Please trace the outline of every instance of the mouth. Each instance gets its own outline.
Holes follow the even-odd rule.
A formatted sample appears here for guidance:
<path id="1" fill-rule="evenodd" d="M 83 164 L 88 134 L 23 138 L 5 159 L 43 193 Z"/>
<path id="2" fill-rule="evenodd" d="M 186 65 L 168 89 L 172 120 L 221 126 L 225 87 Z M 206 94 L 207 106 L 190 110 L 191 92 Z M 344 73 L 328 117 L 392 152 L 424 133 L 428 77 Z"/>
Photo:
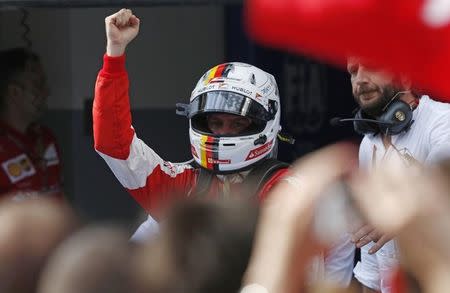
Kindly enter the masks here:
<path id="1" fill-rule="evenodd" d="M 377 97 L 378 91 L 374 90 L 370 90 L 372 91 L 365 91 L 358 94 L 358 96 L 360 99 L 361 100 L 370 100 Z"/>

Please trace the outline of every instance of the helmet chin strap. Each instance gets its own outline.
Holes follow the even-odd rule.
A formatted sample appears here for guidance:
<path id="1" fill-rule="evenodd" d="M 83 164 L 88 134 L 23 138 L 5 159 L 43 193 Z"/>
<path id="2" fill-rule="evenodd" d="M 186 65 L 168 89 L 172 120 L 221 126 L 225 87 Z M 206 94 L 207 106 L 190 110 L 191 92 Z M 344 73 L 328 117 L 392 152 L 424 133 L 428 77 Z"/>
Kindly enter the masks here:
<path id="1" fill-rule="evenodd" d="M 387 104 L 383 107 L 382 112 L 384 112 L 387 108 L 400 94 L 404 94 L 412 92 L 409 90 L 405 90 L 407 91 L 399 91 L 391 98 Z"/>

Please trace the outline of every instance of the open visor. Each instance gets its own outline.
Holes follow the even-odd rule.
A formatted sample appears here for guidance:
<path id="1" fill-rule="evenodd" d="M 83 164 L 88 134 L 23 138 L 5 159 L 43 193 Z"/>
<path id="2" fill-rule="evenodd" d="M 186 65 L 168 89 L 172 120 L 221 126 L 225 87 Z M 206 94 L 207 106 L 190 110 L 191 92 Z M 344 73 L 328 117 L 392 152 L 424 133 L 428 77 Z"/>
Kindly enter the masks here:
<path id="1" fill-rule="evenodd" d="M 211 91 L 198 96 L 190 103 L 188 117 L 191 118 L 198 114 L 219 112 L 222 113 L 228 113 L 238 115 L 265 122 L 269 121 L 273 119 L 273 115 L 257 102 L 243 95 L 237 93 L 226 91 Z"/>

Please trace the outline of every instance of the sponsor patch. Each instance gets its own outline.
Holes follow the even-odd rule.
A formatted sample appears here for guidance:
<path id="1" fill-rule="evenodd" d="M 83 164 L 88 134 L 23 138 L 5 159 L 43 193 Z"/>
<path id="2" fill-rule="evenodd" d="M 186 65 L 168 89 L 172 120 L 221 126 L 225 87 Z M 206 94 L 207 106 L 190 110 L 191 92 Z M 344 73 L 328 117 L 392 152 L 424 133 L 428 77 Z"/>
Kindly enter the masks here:
<path id="1" fill-rule="evenodd" d="M 225 83 L 220 83 L 222 84 L 219 84 L 218 88 L 221 89 L 226 89 L 230 86 L 229 85 Z"/>
<path id="2" fill-rule="evenodd" d="M 55 144 L 50 144 L 46 149 L 44 153 L 44 157 L 43 157 L 45 161 L 47 166 L 59 165 L 59 160 Z"/>
<path id="3" fill-rule="evenodd" d="M 250 151 L 246 159 L 244 160 L 250 160 L 260 156 L 268 152 L 272 146 L 273 140 L 257 148 Z"/>
<path id="4" fill-rule="evenodd" d="M 242 93 L 247 96 L 253 96 L 253 92 L 251 90 L 241 87 L 233 86 L 232 85 L 231 90 L 241 93 Z"/>
<path id="5" fill-rule="evenodd" d="M 162 168 L 165 172 L 166 173 L 172 177 L 175 177 L 176 175 L 176 170 L 175 166 L 166 161 L 164 161 Z"/>
<path id="6" fill-rule="evenodd" d="M 209 158 L 207 158 L 208 163 L 211 164 L 230 164 L 231 162 L 232 161 L 228 159 L 224 160 Z"/>
<path id="7" fill-rule="evenodd" d="M 5 172 L 12 183 L 15 183 L 23 179 L 35 175 L 36 171 L 31 161 L 25 153 L 8 160 L 2 163 L 2 167 Z"/>
<path id="8" fill-rule="evenodd" d="M 268 83 L 270 84 L 261 90 L 261 91 L 263 94 L 264 95 L 268 94 L 270 90 L 271 92 L 272 88 L 272 84 Z"/>

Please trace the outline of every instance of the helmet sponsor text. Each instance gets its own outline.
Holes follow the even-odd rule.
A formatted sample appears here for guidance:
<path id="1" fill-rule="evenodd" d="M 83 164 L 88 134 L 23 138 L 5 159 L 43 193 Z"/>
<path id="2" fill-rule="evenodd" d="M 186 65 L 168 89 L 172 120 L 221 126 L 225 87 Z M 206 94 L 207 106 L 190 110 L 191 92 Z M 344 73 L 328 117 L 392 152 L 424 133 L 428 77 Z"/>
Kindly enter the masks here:
<path id="1" fill-rule="evenodd" d="M 273 142 L 273 140 L 257 148 L 250 151 L 246 159 L 245 160 L 247 161 L 258 157 L 266 153 L 271 149 Z"/>
<path id="2" fill-rule="evenodd" d="M 227 159 L 223 160 L 217 159 L 215 159 L 208 157 L 207 160 L 209 164 L 230 164 L 231 162 L 231 160 Z"/>

